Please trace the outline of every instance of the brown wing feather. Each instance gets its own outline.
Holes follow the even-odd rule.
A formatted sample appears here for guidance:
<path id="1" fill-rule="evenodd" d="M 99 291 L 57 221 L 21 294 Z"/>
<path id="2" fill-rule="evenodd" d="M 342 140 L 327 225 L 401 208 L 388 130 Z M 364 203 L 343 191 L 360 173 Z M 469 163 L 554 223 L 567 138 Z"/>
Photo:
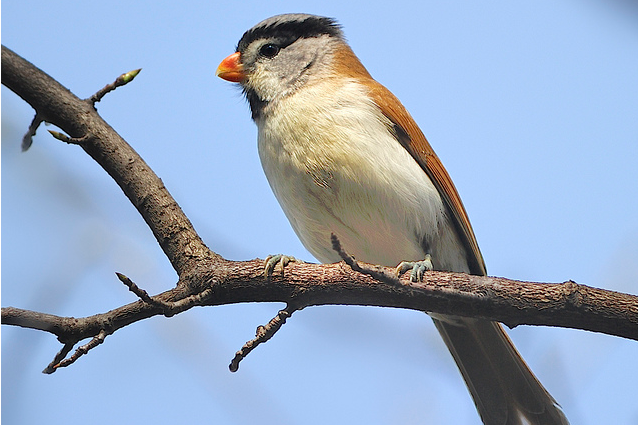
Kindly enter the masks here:
<path id="1" fill-rule="evenodd" d="M 461 326 L 435 319 L 435 323 L 459 366 L 484 423 L 521 424 L 521 413 L 530 423 L 557 424 L 568 425 L 568 421 L 554 400 L 538 381 L 515 349 L 500 325 L 493 322 L 464 318 Z M 471 273 L 482 275 L 486 274 L 486 268 L 466 212 L 456 189 L 446 170 L 412 117 L 392 93 L 373 79 L 348 46 L 344 44 L 335 54 L 336 78 L 354 78 L 367 86 L 371 97 L 385 116 L 393 123 L 397 139 L 409 152 L 436 186 L 464 244 Z"/>
<path id="2" fill-rule="evenodd" d="M 437 188 L 446 206 L 463 242 L 466 246 L 466 250 L 471 273 L 479 275 L 486 275 L 486 267 L 466 211 L 454 184 L 446 170 L 424 135 L 410 114 L 396 97 L 386 88 L 373 79 L 349 47 L 345 46 L 338 51 L 336 63 L 347 63 L 348 67 L 339 68 L 339 75 L 354 77 L 369 88 L 371 97 L 380 108 L 382 112 L 395 126 L 398 141 L 403 145 L 431 179 Z"/>

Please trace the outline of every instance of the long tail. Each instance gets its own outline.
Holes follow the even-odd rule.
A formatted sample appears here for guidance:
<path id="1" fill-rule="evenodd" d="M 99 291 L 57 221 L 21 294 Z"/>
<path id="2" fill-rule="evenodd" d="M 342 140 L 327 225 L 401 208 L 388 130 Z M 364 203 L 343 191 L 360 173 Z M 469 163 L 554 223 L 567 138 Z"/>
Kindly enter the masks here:
<path id="1" fill-rule="evenodd" d="M 542 425 L 568 425 L 568 421 L 557 403 L 532 373 L 499 324 L 479 319 L 455 318 L 448 320 L 442 317 L 433 319 L 436 326 L 453 356 L 470 391 L 482 420 L 485 425 L 519 425 L 523 424 Z"/>

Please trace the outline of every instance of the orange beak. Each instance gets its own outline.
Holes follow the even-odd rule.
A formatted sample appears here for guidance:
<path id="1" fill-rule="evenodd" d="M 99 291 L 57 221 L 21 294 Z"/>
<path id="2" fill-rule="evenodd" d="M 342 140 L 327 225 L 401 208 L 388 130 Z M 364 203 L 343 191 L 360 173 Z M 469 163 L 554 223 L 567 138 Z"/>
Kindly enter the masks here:
<path id="1" fill-rule="evenodd" d="M 241 60 L 241 56 L 239 52 L 235 52 L 224 59 L 219 65 L 216 71 L 216 76 L 228 81 L 238 83 L 244 80 L 246 76 L 243 66 L 240 61 Z"/>

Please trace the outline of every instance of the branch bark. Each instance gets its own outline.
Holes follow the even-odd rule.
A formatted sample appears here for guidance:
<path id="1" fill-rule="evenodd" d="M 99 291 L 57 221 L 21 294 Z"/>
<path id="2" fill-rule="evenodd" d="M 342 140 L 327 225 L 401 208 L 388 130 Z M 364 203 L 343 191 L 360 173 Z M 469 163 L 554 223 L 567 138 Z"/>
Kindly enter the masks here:
<path id="1" fill-rule="evenodd" d="M 260 260 L 240 262 L 226 260 L 206 247 L 189 220 L 159 179 L 137 153 L 99 116 L 93 104 L 102 97 L 96 95 L 82 101 L 52 78 L 10 50 L 2 46 L 2 82 L 35 109 L 37 119 L 55 124 L 70 136 L 57 138 L 80 145 L 117 183 L 145 220 L 179 277 L 175 288 L 152 297 L 125 276 L 117 275 L 140 300 L 104 313 L 82 318 L 63 317 L 10 307 L 2 308 L 2 323 L 51 332 L 64 346 L 44 372 L 50 373 L 75 361 L 120 328 L 155 315 L 171 316 L 196 306 L 211 306 L 243 302 L 281 302 L 287 305 L 268 326 L 259 329 L 257 338 L 245 346 L 247 351 L 271 337 L 291 313 L 308 306 L 335 304 L 383 306 L 482 318 L 501 322 L 512 328 L 522 324 L 566 327 L 604 333 L 638 340 L 638 297 L 567 282 L 560 284 L 531 283 L 501 278 L 441 272 L 426 272 L 423 282 L 415 283 L 395 278 L 392 269 L 358 263 L 342 252 L 347 264 L 319 265 L 295 262 L 271 276 L 264 275 L 264 262 Z M 67 357 L 77 343 L 88 338 L 92 340 Z"/>
<path id="2" fill-rule="evenodd" d="M 205 246 L 188 219 L 157 176 L 131 146 L 122 139 L 100 116 L 94 106 L 95 99 L 81 100 L 48 75 L 6 47 L 2 45 L 2 83 L 17 94 L 34 108 L 41 120 L 54 124 L 63 130 L 112 177 L 145 220 L 178 275 L 182 274 L 200 259 L 214 254 Z"/>

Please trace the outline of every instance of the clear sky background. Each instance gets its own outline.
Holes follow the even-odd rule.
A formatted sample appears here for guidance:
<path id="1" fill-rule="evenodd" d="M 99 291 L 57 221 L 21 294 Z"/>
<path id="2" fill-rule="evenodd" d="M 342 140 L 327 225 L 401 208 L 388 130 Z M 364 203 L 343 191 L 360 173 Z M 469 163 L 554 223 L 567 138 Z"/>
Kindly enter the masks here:
<path id="1" fill-rule="evenodd" d="M 532 281 L 561 282 L 569 279 L 597 287 L 638 294 L 638 8 L 628 1 L 597 0 L 350 2 L 345 1 L 143 2 L 128 1 L 70 2 L 8 0 L 2 2 L 2 42 L 61 82 L 79 96 L 86 98 L 124 72 L 141 67 L 143 71 L 133 83 L 108 95 L 98 106 L 99 112 L 142 156 L 158 174 L 211 248 L 230 259 L 243 260 L 282 252 L 313 262 L 292 231 L 264 179 L 256 152 L 256 130 L 238 88 L 213 76 L 217 64 L 230 53 L 245 30 L 270 15 L 304 11 L 338 18 L 352 46 L 372 74 L 400 98 L 418 122 L 451 174 L 468 210 L 490 274 Z M 428 317 L 418 312 L 364 307 L 315 307 L 296 313 L 275 338 L 253 352 L 233 375 L 227 367 L 236 350 L 283 306 L 276 304 L 247 304 L 193 310 L 170 319 L 158 317 L 122 329 L 71 367 L 49 376 L 40 373 L 61 346 L 49 333 L 2 327 L 2 421 L 7 424 L 213 423 L 218 424 L 479 424 L 478 416 L 454 364 Z M 136 300 L 113 274 L 121 271 L 153 294 L 170 288 L 177 278 L 145 224 L 114 183 L 81 149 L 56 141 L 41 127 L 29 152 L 20 154 L 20 140 L 33 116 L 31 108 L 3 86 L 2 93 L 2 305 L 77 317 L 100 313 Z M 638 342 L 580 331 L 523 326 L 509 333 L 542 382 L 563 406 L 572 424 L 638 424 Z"/>

